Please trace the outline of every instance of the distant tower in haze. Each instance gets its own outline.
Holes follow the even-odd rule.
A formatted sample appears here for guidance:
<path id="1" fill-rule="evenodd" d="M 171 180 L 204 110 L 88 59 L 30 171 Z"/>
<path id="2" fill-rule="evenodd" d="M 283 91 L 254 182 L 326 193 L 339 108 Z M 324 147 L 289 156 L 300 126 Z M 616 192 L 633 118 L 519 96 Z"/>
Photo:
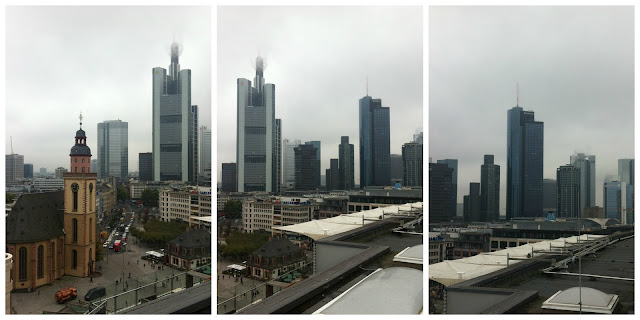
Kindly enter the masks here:
<path id="1" fill-rule="evenodd" d="M 587 155 L 583 153 L 576 153 L 570 157 L 570 164 L 578 168 L 580 173 L 580 197 L 579 216 L 582 217 L 582 211 L 586 208 L 595 207 L 595 194 L 596 160 L 595 155 Z"/>
<path id="2" fill-rule="evenodd" d="M 102 179 L 110 177 L 116 177 L 123 181 L 128 178 L 128 123 L 120 120 L 111 120 L 98 123 L 97 130 L 98 158 L 99 162 L 98 167 L 98 177 Z"/>
<path id="3" fill-rule="evenodd" d="M 544 122 L 534 121 L 534 111 L 525 111 L 517 105 L 508 111 L 507 136 L 507 205 L 506 220 L 516 217 L 542 217 L 543 187 L 543 158 Z"/>
<path id="4" fill-rule="evenodd" d="M 557 217 L 562 218 L 581 218 L 584 207 L 581 206 L 581 195 L 583 194 L 581 191 L 582 186 L 581 181 L 582 174 L 580 168 L 572 165 L 566 165 L 558 168 L 557 171 Z"/>
<path id="5" fill-rule="evenodd" d="M 452 212 L 453 216 L 457 216 L 457 201 L 458 177 L 457 173 L 458 167 L 458 159 L 444 159 L 442 160 L 437 160 L 437 164 L 445 164 L 452 169 L 451 178 L 451 189 L 450 198 L 451 196 L 450 203 L 450 212 Z"/>
<path id="6" fill-rule="evenodd" d="M 211 129 L 208 129 L 207 126 L 200 126 L 200 142 L 199 153 L 200 157 L 199 164 L 199 174 L 206 179 L 211 179 L 211 148 L 212 144 L 211 137 Z"/>
<path id="7" fill-rule="evenodd" d="M 281 157 L 278 153 L 280 149 L 281 121 L 275 118 L 275 84 L 266 84 L 263 76 L 264 62 L 262 58 L 258 56 L 256 60 L 256 74 L 254 79 L 253 86 L 250 80 L 242 78 L 237 78 L 237 144 L 236 148 L 237 182 L 237 192 L 263 191 L 272 192 L 279 192 L 280 168 Z"/>
<path id="8" fill-rule="evenodd" d="M 283 142 L 283 164 L 282 168 L 283 174 L 282 182 L 283 188 L 292 189 L 294 188 L 295 178 L 295 159 L 294 148 L 301 144 L 301 140 L 293 140 L 285 139 Z"/>
<path id="9" fill-rule="evenodd" d="M 634 185 L 634 159 L 618 159 L 618 177 L 619 181 L 624 182 L 628 185 Z"/>
<path id="10" fill-rule="evenodd" d="M 444 163 L 429 163 L 429 210 L 428 214 L 430 223 L 444 222 L 449 221 L 456 216 L 455 207 L 451 207 L 452 189 L 452 177 L 453 169 Z"/>
<path id="11" fill-rule="evenodd" d="M 341 142 L 339 146 L 339 156 L 338 160 L 339 174 L 339 189 L 344 190 L 351 190 L 355 188 L 354 179 L 354 145 L 349 143 L 349 136 L 341 136 Z"/>
<path id="12" fill-rule="evenodd" d="M 360 188 L 371 186 L 389 186 L 391 182 L 390 141 L 390 108 L 381 106 L 381 99 L 374 99 L 367 95 L 359 100 L 359 132 L 360 142 L 359 146 L 360 162 Z"/>
<path id="13" fill-rule="evenodd" d="M 499 202 L 500 186 L 500 166 L 495 164 L 494 163 L 494 155 L 484 155 L 484 163 L 481 167 L 481 192 L 480 190 L 481 198 L 481 220 L 486 222 L 499 220 L 499 208 L 500 200 Z"/>
<path id="14" fill-rule="evenodd" d="M 180 48 L 178 44 L 174 42 L 171 46 L 171 63 L 168 70 L 160 67 L 153 68 L 153 92 L 152 96 L 153 112 L 152 152 L 153 158 L 153 180 L 158 181 L 172 180 L 193 182 L 197 182 L 198 166 L 198 107 L 191 104 L 191 69 L 180 70 L 179 62 Z"/>

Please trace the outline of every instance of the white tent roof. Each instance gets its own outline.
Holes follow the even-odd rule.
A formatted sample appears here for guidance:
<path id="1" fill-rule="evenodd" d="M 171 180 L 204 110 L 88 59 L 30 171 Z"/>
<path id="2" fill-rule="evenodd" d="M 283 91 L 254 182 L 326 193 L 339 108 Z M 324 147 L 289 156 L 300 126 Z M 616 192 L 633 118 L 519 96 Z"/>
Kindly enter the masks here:
<path id="1" fill-rule="evenodd" d="M 507 267 L 507 263 L 506 256 L 509 255 L 509 265 L 520 262 L 523 259 L 531 258 L 530 254 L 534 251 L 534 256 L 540 251 L 550 251 L 550 245 L 553 250 L 570 245 L 596 240 L 607 236 L 586 234 L 587 235 L 576 236 L 542 241 L 505 249 L 493 252 L 482 253 L 471 257 L 454 260 L 448 260 L 438 263 L 429 265 L 429 278 L 446 286 L 448 286 L 484 275 Z"/>
<path id="2" fill-rule="evenodd" d="M 423 265 L 423 245 L 421 244 L 412 247 L 408 247 L 403 250 L 393 257 L 393 261 L 398 262 L 402 262 Z"/>
<path id="3" fill-rule="evenodd" d="M 293 232 L 307 236 L 315 240 L 319 240 L 331 236 L 362 227 L 363 223 L 368 224 L 381 219 L 383 214 L 391 214 L 395 213 L 406 214 L 412 208 L 414 210 L 422 208 L 422 202 L 413 203 L 374 209 L 349 214 L 345 214 L 330 218 L 319 220 L 313 220 L 308 222 L 287 226 L 273 228 L 279 230 Z"/>

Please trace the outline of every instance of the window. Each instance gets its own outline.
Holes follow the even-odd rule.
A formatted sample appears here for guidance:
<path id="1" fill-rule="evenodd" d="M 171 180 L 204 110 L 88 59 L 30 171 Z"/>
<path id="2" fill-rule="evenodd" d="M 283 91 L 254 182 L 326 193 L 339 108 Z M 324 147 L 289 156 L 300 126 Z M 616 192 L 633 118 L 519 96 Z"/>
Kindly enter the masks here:
<path id="1" fill-rule="evenodd" d="M 21 247 L 19 250 L 19 281 L 26 281 L 27 279 L 27 251 L 25 247 Z"/>
<path id="2" fill-rule="evenodd" d="M 72 219 L 72 224 L 73 242 L 76 243 L 77 243 L 78 239 L 78 220 L 75 218 Z"/>
<path id="3" fill-rule="evenodd" d="M 96 229 L 92 227 L 93 225 L 92 218 L 90 218 L 89 228 L 90 230 L 90 235 L 89 239 L 91 243 L 93 240 L 93 230 Z"/>
<path id="4" fill-rule="evenodd" d="M 85 169 L 86 168 L 82 167 L 82 173 L 85 173 Z"/>
<path id="5" fill-rule="evenodd" d="M 77 269 L 77 252 L 76 250 L 72 250 L 72 269 Z"/>
<path id="6" fill-rule="evenodd" d="M 40 279 L 44 277 L 44 247 L 45 246 L 41 245 L 37 247 L 37 278 Z"/>
<path id="7" fill-rule="evenodd" d="M 83 163 L 85 163 L 85 159 L 83 157 L 82 162 Z"/>
<path id="8" fill-rule="evenodd" d="M 76 160 L 73 162 L 77 163 L 77 158 L 73 159 Z"/>
<path id="9" fill-rule="evenodd" d="M 78 192 L 79 186 L 77 183 L 73 183 L 71 186 L 71 187 L 73 194 L 73 211 L 77 211 L 78 209 Z M 76 171 L 77 173 L 77 169 L 76 167 Z"/>
<path id="10" fill-rule="evenodd" d="M 76 170 L 74 170 L 76 174 L 78 171 L 77 169 L 79 168 L 75 167 L 74 169 Z"/>

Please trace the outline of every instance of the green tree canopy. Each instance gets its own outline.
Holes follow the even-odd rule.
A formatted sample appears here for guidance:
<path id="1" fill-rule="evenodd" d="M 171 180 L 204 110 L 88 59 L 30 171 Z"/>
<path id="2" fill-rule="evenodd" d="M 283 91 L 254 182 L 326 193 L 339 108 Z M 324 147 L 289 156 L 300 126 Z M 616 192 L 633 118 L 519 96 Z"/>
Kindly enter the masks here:
<path id="1" fill-rule="evenodd" d="M 159 192 L 159 191 L 155 189 L 151 189 L 147 188 L 142 192 L 141 196 L 141 200 L 142 200 L 144 205 L 147 206 L 158 206 Z"/>
<path id="2" fill-rule="evenodd" d="M 126 190 L 123 186 L 119 186 L 117 189 L 117 196 L 118 200 L 126 200 L 127 198 L 127 194 Z"/>
<path id="3" fill-rule="evenodd" d="M 242 212 L 242 202 L 238 200 L 229 200 L 225 203 L 224 208 L 224 213 L 230 218 L 241 218 Z"/>
<path id="4" fill-rule="evenodd" d="M 267 242 L 270 235 L 266 233 L 245 233 L 238 231 L 234 231 L 225 238 L 226 246 L 220 246 L 219 249 L 224 256 L 229 256 L 238 259 L 246 259 L 250 253 L 258 249 Z"/>
<path id="5" fill-rule="evenodd" d="M 6 193 L 6 204 L 12 203 L 14 201 L 16 197 L 15 195 L 10 193 Z"/>

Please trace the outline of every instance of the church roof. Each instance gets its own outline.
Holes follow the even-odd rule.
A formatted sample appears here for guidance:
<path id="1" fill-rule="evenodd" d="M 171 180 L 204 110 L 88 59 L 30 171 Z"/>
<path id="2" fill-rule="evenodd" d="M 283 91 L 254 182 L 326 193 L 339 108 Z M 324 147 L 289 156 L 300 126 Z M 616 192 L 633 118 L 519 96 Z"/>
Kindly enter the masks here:
<path id="1" fill-rule="evenodd" d="M 55 238 L 64 234 L 63 228 L 64 228 L 63 218 L 64 210 L 64 191 L 51 192 L 28 194 L 24 194 L 19 197 L 8 216 L 6 222 L 6 242 L 14 244 L 21 243 L 30 243 Z"/>
<path id="2" fill-rule="evenodd" d="M 70 156 L 77 155 L 86 155 L 91 156 L 91 152 L 89 147 L 85 145 L 75 145 L 71 148 L 70 155 Z"/>
<path id="3" fill-rule="evenodd" d="M 293 243 L 285 237 L 280 238 L 271 240 L 258 249 L 250 254 L 260 256 L 264 258 L 273 258 L 291 254 L 297 252 L 304 250 Z"/>

